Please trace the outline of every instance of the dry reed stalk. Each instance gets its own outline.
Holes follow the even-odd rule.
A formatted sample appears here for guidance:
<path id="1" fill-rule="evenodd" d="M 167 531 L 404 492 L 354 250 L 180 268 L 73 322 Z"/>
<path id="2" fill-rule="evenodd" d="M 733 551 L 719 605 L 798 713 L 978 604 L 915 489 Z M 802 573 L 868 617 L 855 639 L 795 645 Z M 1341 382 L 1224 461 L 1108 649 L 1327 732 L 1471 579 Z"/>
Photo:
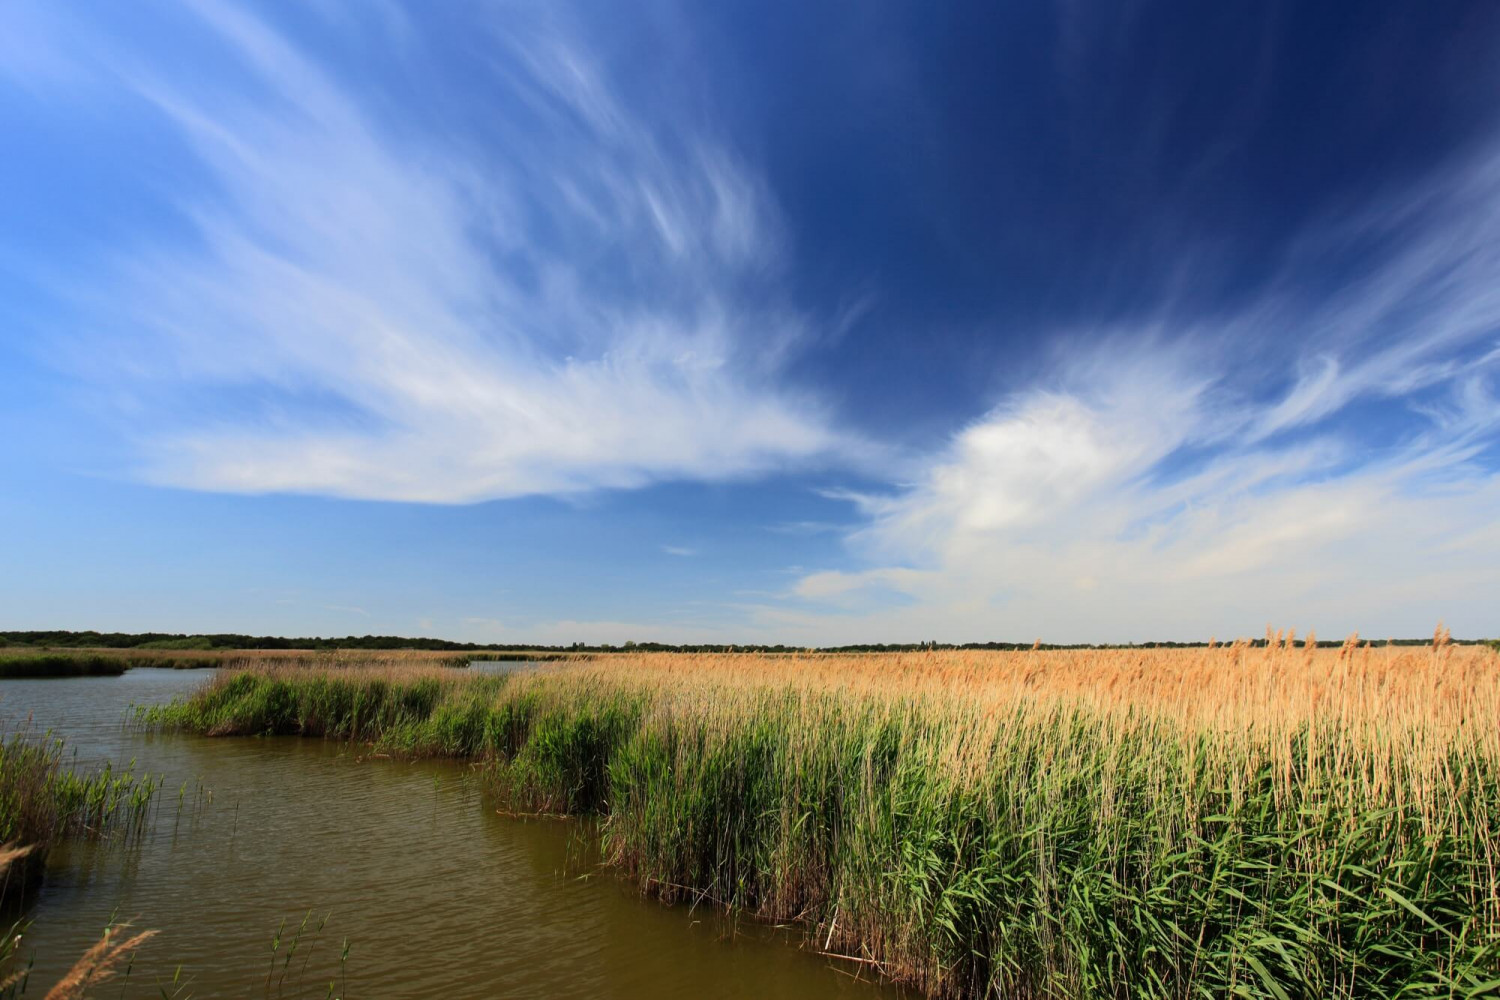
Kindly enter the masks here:
<path id="1" fill-rule="evenodd" d="M 12 863 L 30 854 L 34 849 L 35 845 L 16 846 L 12 845 L 0 845 L 0 877 L 4 876 Z"/>
<path id="2" fill-rule="evenodd" d="M 1419 648 L 1369 649 L 1352 636 L 1342 649 L 1304 648 L 1296 658 L 1285 655 L 1284 635 L 1272 646 L 1256 649 L 1241 645 L 1185 650 L 976 651 L 858 656 L 819 654 L 774 658 L 745 654 L 637 654 L 566 667 L 578 683 L 649 689 L 681 700 L 738 691 L 777 689 L 885 698 L 994 703 L 1077 701 L 1096 709 L 1170 717 L 1182 723 L 1219 729 L 1316 721 L 1449 728 L 1480 714 L 1492 719 L 1500 701 L 1500 657 L 1483 647 L 1451 647 L 1450 659 L 1436 660 Z M 512 683 L 554 682 L 556 669 L 517 676 Z M 411 679 L 416 673 L 382 671 L 390 679 Z M 1337 708 L 1328 705 L 1328 693 L 1343 696 Z M 1354 662 L 1357 649 L 1365 658 Z"/>
<path id="3" fill-rule="evenodd" d="M 119 925 L 106 930 L 101 940 L 87 950 L 65 975 L 45 996 L 44 1000 L 80 1000 L 89 988 L 111 979 L 118 973 L 120 964 L 133 956 L 134 951 L 156 934 L 156 930 L 146 930 L 120 941 L 113 940 L 116 934 L 128 930 L 128 925 Z"/>

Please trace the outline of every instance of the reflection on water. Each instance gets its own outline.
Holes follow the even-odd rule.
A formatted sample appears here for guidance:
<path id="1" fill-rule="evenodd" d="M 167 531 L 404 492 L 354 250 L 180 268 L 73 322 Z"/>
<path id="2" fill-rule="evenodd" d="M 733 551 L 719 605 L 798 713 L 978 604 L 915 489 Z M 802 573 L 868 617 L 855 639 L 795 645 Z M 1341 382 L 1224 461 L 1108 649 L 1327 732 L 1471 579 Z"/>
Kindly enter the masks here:
<path id="1" fill-rule="evenodd" d="M 27 914 L 34 922 L 25 944 L 36 956 L 37 982 L 48 983 L 93 941 L 114 915 L 163 932 L 139 956 L 125 996 L 157 995 L 180 963 L 191 996 L 325 996 L 348 938 L 347 982 L 335 991 L 363 997 L 872 997 L 896 993 L 852 977 L 858 971 L 797 949 L 792 935 L 743 924 L 735 937 L 715 915 L 641 901 L 630 887 L 593 868 L 580 824 L 506 819 L 484 804 L 466 767 L 452 762 L 368 760 L 334 744 L 300 739 L 218 739 L 140 734 L 123 725 L 129 704 L 164 701 L 202 681 L 204 674 L 136 669 L 118 678 L 0 681 L 0 717 L 12 724 L 26 717 L 66 738 L 84 767 L 107 759 L 165 776 L 156 816 L 148 836 L 128 847 L 75 845 L 53 851 L 45 884 Z M 274 958 L 270 943 L 284 919 L 287 925 Z M 305 932 L 296 932 L 309 910 L 314 914 Z"/>

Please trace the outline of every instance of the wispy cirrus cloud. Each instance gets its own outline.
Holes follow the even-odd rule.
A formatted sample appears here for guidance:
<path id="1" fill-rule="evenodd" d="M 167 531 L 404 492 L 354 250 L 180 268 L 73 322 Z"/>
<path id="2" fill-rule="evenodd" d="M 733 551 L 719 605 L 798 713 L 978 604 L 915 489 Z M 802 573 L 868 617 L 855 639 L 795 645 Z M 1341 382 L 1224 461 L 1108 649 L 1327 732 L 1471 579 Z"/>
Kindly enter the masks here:
<path id="1" fill-rule="evenodd" d="M 1039 633 L 1069 641 L 1222 636 L 1253 633 L 1263 623 L 1415 635 L 1443 618 L 1469 636 L 1496 632 L 1492 595 L 1500 586 L 1500 478 L 1474 460 L 1500 419 L 1489 396 L 1484 434 L 1438 428 L 1376 457 L 1330 435 L 1295 446 L 1229 449 L 1184 479 L 1153 480 L 1168 445 L 1153 437 L 1152 415 L 1076 401 L 1031 398 L 966 430 L 918 487 L 868 504 L 869 523 L 849 540 L 856 554 L 875 569 L 813 572 L 799 579 L 790 594 L 811 613 L 803 626 L 828 639 L 910 641 L 913 636 L 940 635 L 955 639 L 1026 638 Z M 1005 440 L 1033 436 L 1055 443 L 1055 461 L 996 464 L 1015 457 Z M 768 628 L 791 625 L 785 605 L 765 621 Z M 1116 454 L 1140 455 L 1140 464 L 1115 461 Z"/>
<path id="2" fill-rule="evenodd" d="M 1015 233 L 1040 255 L 1035 275 L 1078 308 L 1009 308 L 1023 281 L 990 280 L 1010 255 L 986 253 L 1003 214 L 967 210 L 989 194 L 962 183 L 946 198 L 904 200 L 876 183 L 946 189 L 952 164 L 1003 163 L 1006 141 L 932 147 L 933 170 L 887 171 L 885 138 L 828 160 L 871 174 L 824 218 L 806 206 L 841 180 L 824 172 L 787 198 L 810 216 L 791 221 L 737 137 L 753 145 L 757 110 L 719 118 L 693 105 L 715 68 L 701 58 L 675 78 L 706 83 L 649 93 L 609 69 L 608 42 L 561 3 L 462 9 L 440 45 L 427 46 L 444 17 L 385 3 L 369 18 L 326 4 L 260 18 L 219 0 L 75 13 L 57 5 L 12 0 L 0 14 L 0 110 L 25 123 L 39 203 L 60 216 L 89 194 L 114 214 L 80 212 L 95 241 L 0 231 L 0 267 L 52 268 L 52 307 L 36 309 L 37 358 L 65 373 L 71 395 L 57 408 L 47 378 L 26 386 L 37 420 L 66 445 L 104 442 L 140 478 L 190 489 L 453 503 L 826 467 L 824 498 L 851 504 L 855 529 L 818 506 L 790 522 L 735 507 L 735 524 L 770 522 L 760 540 L 814 550 L 825 534 L 848 533 L 849 558 L 782 573 L 791 584 L 728 591 L 747 602 L 652 619 L 637 602 L 580 622 L 549 612 L 460 622 L 472 631 L 513 637 L 858 640 L 1184 637 L 1286 624 L 1417 632 L 1443 616 L 1461 633 L 1497 632 L 1490 596 L 1499 586 L 1497 387 L 1500 347 L 1500 146 L 1413 184 L 1404 169 L 1371 173 L 1406 186 L 1302 226 L 1326 197 L 1291 198 L 1262 233 L 1214 232 L 1254 213 L 1193 211 L 1276 186 L 1233 184 L 1206 198 L 1235 151 L 1259 143 L 1238 75 L 1211 149 L 1195 148 L 1204 128 L 1136 88 L 1117 92 L 1192 150 L 1179 171 L 1152 129 L 1102 142 L 1100 113 L 1072 114 L 1081 200 L 1059 187 L 1052 206 L 1085 205 L 1077 217 L 1032 209 L 1025 156 L 1016 161 Z M 957 361 L 921 366 L 882 426 L 930 428 L 967 402 L 965 356 L 993 361 L 1007 389 L 924 455 L 877 447 L 841 428 L 817 396 L 792 388 L 791 368 L 808 342 L 839 343 L 839 354 L 799 370 L 833 399 L 865 404 L 907 373 L 862 364 L 902 339 Z M 942 304 L 941 270 L 964 271 L 998 319 L 993 351 L 969 355 L 912 311 L 883 316 L 882 301 Z M 849 226 L 890 193 L 895 216 L 936 213 L 945 237 L 862 257 L 855 242 L 904 244 L 924 226 Z M 669 534 L 645 543 L 729 579 L 736 546 L 717 544 L 728 514 L 685 547 Z M 802 229 L 839 265 L 799 284 L 789 235 Z M 796 133 L 764 162 L 816 165 L 823 152 Z M 1064 72 L 1090 88 L 1083 47 L 1070 21 Z M 1244 243 L 1283 247 L 1280 272 L 1264 278 L 1262 253 L 1213 253 Z M 1246 169 L 1299 168 L 1316 141 Z M 831 306 L 818 321 L 789 304 L 792 287 Z M 1096 287 L 1093 278 L 1144 246 L 1139 263 Z M 1142 319 L 1141 297 L 1179 295 Z M 23 297 L 5 286 L 6 333 Z M 1167 190 L 1187 173 L 1203 201 Z M 928 52 L 940 74 L 956 53 Z"/>
<path id="3" fill-rule="evenodd" d="M 557 9 L 517 7 L 478 28 L 492 34 L 493 76 L 503 84 L 489 144 L 465 144 L 418 120 L 386 120 L 273 28 L 236 7 L 204 0 L 183 19 L 223 60 L 223 73 L 206 78 L 139 55 L 131 41 L 93 33 L 75 39 L 79 78 L 54 91 L 39 77 L 26 80 L 59 116 L 95 88 L 127 88 L 179 142 L 203 180 L 176 198 L 188 235 L 146 232 L 95 263 L 72 354 L 81 369 L 130 404 L 122 419 L 143 476 L 153 482 L 217 491 L 313 493 L 356 498 L 449 502 L 632 486 L 673 478 L 727 478 L 818 461 L 852 444 L 815 399 L 776 383 L 785 352 L 805 334 L 807 319 L 782 303 L 776 269 L 781 249 L 776 205 L 755 174 L 720 137 L 669 107 L 645 116 L 621 103 L 587 44 Z M 63 30 L 36 8 L 21 24 L 48 65 L 67 62 Z M 236 405 L 211 405 L 218 393 Z"/>
<path id="4" fill-rule="evenodd" d="M 1027 638 L 1039 633 L 1069 641 L 1249 634 L 1265 623 L 1418 635 L 1441 617 L 1468 635 L 1500 632 L 1491 596 L 1500 585 L 1500 168 L 1492 149 L 1423 188 L 1318 229 L 1288 253 L 1288 273 L 1248 306 L 1215 322 L 1159 323 L 1082 340 L 1048 377 L 1015 392 L 952 438 L 911 485 L 888 493 L 844 493 L 866 519 L 849 537 L 850 550 L 870 568 L 809 572 L 787 595 L 793 603 L 756 610 L 767 628 L 815 630 L 826 636 L 908 640 L 937 633 L 954 639 Z M 1314 297 L 1292 288 L 1302 266 L 1326 266 L 1341 252 L 1393 237 L 1394 250 L 1354 279 Z"/>

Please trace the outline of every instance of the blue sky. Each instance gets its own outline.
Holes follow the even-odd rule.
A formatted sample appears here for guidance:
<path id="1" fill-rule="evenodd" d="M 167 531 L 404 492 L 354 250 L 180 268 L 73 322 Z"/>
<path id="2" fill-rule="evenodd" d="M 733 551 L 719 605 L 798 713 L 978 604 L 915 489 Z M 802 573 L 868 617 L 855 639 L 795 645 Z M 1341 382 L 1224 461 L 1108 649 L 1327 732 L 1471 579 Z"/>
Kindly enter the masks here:
<path id="1" fill-rule="evenodd" d="M 62 4 L 13 0 L 0 11 L 0 427 L 0 627 L 312 634 L 391 633 L 492 641 L 1117 641 L 1258 634 L 1268 622 L 1323 634 L 1418 635 L 1443 618 L 1458 636 L 1500 634 L 1500 19 L 1494 3 L 1234 4 L 669 4 Z"/>

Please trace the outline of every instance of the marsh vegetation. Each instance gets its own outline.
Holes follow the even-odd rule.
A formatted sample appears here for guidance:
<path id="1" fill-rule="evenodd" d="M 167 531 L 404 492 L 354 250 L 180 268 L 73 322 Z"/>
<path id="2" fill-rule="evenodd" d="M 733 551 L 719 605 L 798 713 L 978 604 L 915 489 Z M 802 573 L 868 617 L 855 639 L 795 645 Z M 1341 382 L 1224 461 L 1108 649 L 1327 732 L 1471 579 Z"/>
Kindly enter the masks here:
<path id="1" fill-rule="evenodd" d="M 220 735 L 293 734 L 362 742 L 386 754 L 481 759 L 496 793 L 515 811 L 597 815 L 604 856 L 651 894 L 719 905 L 803 928 L 807 945 L 942 996 L 1063 997 L 1480 997 L 1500 990 L 1500 656 L 1487 647 L 1455 647 L 1441 632 L 1429 646 L 1374 649 L 1352 638 L 1335 650 L 1275 633 L 1264 642 L 1179 650 L 940 652 L 879 656 L 631 655 L 494 677 L 410 665 L 312 671 L 273 666 L 222 673 L 193 697 L 141 713 L 144 726 Z"/>
<path id="2" fill-rule="evenodd" d="M 589 658 L 591 654 L 553 651 L 500 651 L 456 652 L 445 650 L 289 649 L 285 650 L 242 649 L 213 649 L 209 650 L 137 648 L 12 647 L 0 649 L 0 679 L 101 676 L 118 676 L 129 669 L 244 669 L 277 665 L 292 668 L 332 669 L 423 665 L 462 668 L 476 662 L 564 662 Z"/>
<path id="3" fill-rule="evenodd" d="M 45 876 L 15 916 L 27 924 L 18 952 L 0 963 L 0 978 L 30 968 L 29 996 L 46 994 L 100 938 L 101 928 L 124 919 L 158 932 L 96 996 L 328 996 L 384 997 L 595 996 L 657 1000 L 711 996 L 803 1000 L 889 996 L 870 969 L 822 960 L 787 945 L 792 932 L 725 915 L 709 907 L 665 907 L 641 898 L 632 884 L 601 866 L 593 822 L 534 821 L 496 813 L 505 803 L 488 794 L 483 765 L 457 758 L 411 759 L 336 740 L 212 738 L 148 733 L 124 724 L 130 706 L 186 698 L 212 674 L 143 668 L 120 676 L 0 681 L 0 715 L 68 734 L 63 762 L 81 773 L 128 760 L 160 783 L 140 835 L 61 838 L 47 854 Z M 437 676 L 472 673 L 427 666 Z"/>
<path id="4" fill-rule="evenodd" d="M 7 735 L 0 731 L 0 920 L 7 929 L 0 937 L 0 997 L 12 998 L 28 986 L 29 967 L 13 968 L 25 926 L 25 919 L 14 919 L 25 898 L 37 887 L 50 849 L 69 839 L 95 840 L 114 835 L 128 836 L 139 832 L 146 822 L 158 784 L 149 777 L 139 778 L 130 770 L 117 774 L 109 765 L 86 773 L 74 769 L 67 760 L 63 741 L 24 728 Z M 128 927 L 112 925 L 46 993 L 48 1000 L 72 1000 L 83 997 L 88 989 L 113 977 L 153 932 L 130 933 Z"/>
<path id="5" fill-rule="evenodd" d="M 6 862 L 0 869 L 0 906 L 31 888 L 39 874 L 47 852 L 60 841 L 72 837 L 95 838 L 116 833 L 138 832 L 145 822 L 158 785 L 150 776 L 140 777 L 131 770 L 116 772 L 109 764 L 86 772 L 77 770 L 68 762 L 63 741 L 48 734 L 36 734 L 24 728 L 7 735 L 0 730 L 0 846 L 0 855 Z"/>

